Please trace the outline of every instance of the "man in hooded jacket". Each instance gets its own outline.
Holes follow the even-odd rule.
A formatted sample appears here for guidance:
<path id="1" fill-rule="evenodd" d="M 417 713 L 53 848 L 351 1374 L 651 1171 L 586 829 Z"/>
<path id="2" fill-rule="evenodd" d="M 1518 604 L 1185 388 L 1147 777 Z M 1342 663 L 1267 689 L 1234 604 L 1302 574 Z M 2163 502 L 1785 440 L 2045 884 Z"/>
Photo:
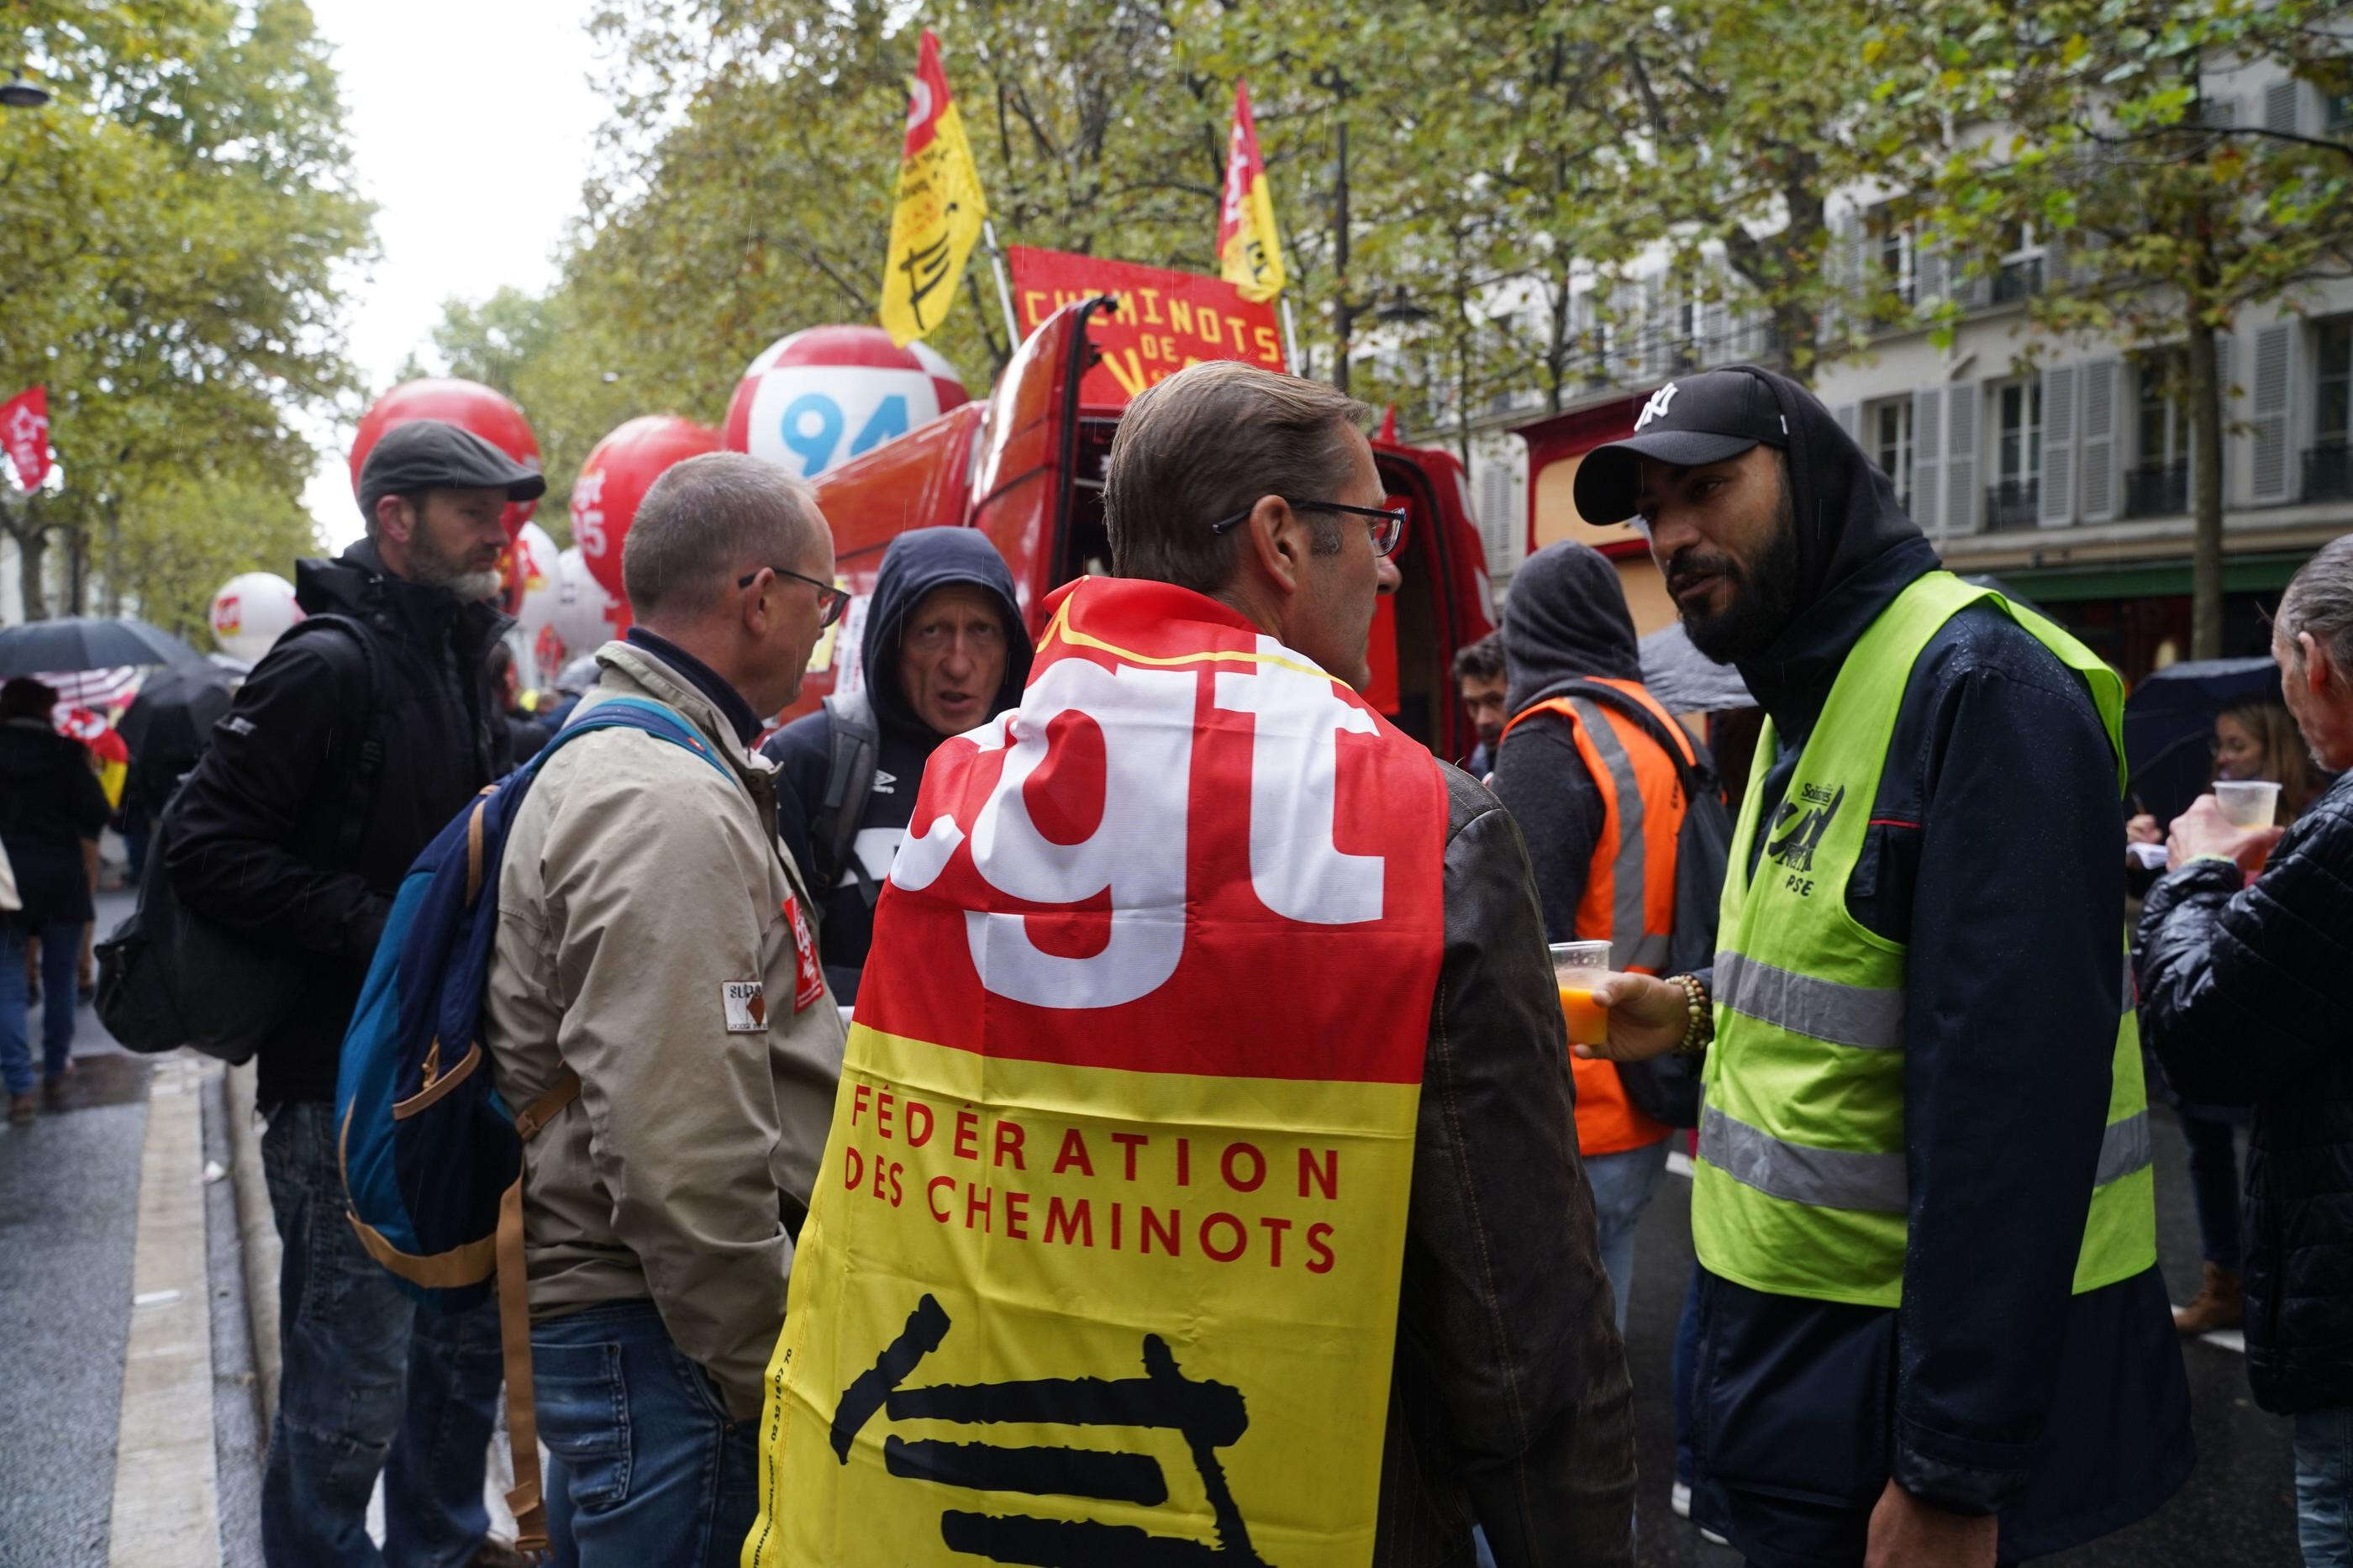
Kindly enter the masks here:
<path id="1" fill-rule="evenodd" d="M 1549 942 L 1596 936 L 1613 941 L 1612 967 L 1664 968 L 1664 937 L 1672 931 L 1675 865 L 1653 847 L 1672 845 L 1683 806 L 1677 766 L 1632 717 L 1575 692 L 1568 683 L 1604 682 L 1647 706 L 1636 634 L 1615 566 L 1595 551 L 1572 541 L 1532 554 L 1515 573 L 1501 634 L 1508 685 L 1492 789 L 1519 824 L 1526 839 Z M 1596 1203 L 1599 1251 L 1613 1289 L 1619 1327 L 1624 1329 L 1638 1222 L 1663 1175 L 1671 1129 L 1636 1107 L 1609 1061 L 1574 1060 L 1578 1143 Z M 1659 913 L 1666 916 L 1654 941 L 1645 929 Z M 1672 718 L 1659 709 L 1652 717 L 1671 729 Z"/>
<path id="2" fill-rule="evenodd" d="M 819 949 L 828 982 L 842 1005 L 853 1004 L 872 937 L 874 904 L 909 820 L 926 761 L 943 740 L 982 724 L 1018 701 L 1030 668 L 1032 650 L 1024 629 L 1010 569 L 987 536 L 965 527 L 931 527 L 902 533 L 888 546 L 865 618 L 859 659 L 863 690 L 828 699 L 825 708 L 786 725 L 761 750 L 779 769 L 779 835 L 809 878 L 820 910 Z M 871 732 L 871 751 L 857 758 L 860 730 Z M 838 792 L 857 796 L 828 805 L 828 796 Z"/>
<path id="3" fill-rule="evenodd" d="M 1633 437 L 1587 457 L 1576 497 L 1587 520 L 1641 519 L 1694 646 L 1737 668 L 1769 715 L 1733 851 L 1715 967 L 1696 976 L 1617 978 L 1595 992 L 1611 1008 L 1610 1058 L 1705 1050 L 1707 1099 L 1694 1180 L 1694 1228 L 1704 1271 L 1694 1419 L 1699 1475 L 1693 1511 L 1761 1564 L 1995 1564 L 2061 1552 L 2149 1513 L 2182 1482 L 2192 1462 L 2185 1378 L 2154 1253 L 2147 1125 L 2118 923 L 2123 891 L 2115 676 L 2047 621 L 1952 579 L 1857 446 L 1812 395 L 1780 375 L 1741 366 L 1671 383 L 1650 399 Z"/>

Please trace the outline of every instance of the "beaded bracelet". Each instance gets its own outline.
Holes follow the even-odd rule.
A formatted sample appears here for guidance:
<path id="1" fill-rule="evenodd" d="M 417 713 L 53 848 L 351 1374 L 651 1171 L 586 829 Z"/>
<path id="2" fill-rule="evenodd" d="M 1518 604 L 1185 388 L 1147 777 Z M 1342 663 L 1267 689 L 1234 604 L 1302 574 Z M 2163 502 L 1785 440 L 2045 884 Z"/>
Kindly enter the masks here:
<path id="1" fill-rule="evenodd" d="M 1703 1056 L 1713 1035 L 1713 1016 L 1704 988 L 1694 975 L 1683 974 L 1671 977 L 1684 992 L 1688 1016 L 1687 1029 L 1672 1049 L 1673 1054 L 1688 1057 Z"/>

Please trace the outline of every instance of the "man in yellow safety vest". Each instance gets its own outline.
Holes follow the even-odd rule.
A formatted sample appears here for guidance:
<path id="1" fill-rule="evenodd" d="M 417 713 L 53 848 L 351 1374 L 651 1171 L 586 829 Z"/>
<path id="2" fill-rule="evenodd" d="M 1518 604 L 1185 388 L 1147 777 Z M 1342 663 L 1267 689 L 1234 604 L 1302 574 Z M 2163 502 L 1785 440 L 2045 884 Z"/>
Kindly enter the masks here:
<path id="1" fill-rule="evenodd" d="M 1586 457 L 1575 497 L 1588 521 L 1640 521 L 1694 646 L 1738 669 L 1769 715 L 1740 812 L 1710 972 L 1609 982 L 1610 1058 L 1706 1052 L 1692 1225 L 1704 1279 L 1693 1421 L 1699 1473 L 1693 1512 L 1766 1568 L 1831 1563 L 1977 1568 L 2063 1551 L 2149 1512 L 2182 1482 L 2191 1461 L 2185 1380 L 2155 1258 L 2149 1135 L 2121 928 L 2120 681 L 2080 643 L 2040 615 L 1946 573 L 1893 489 L 1823 404 L 1786 378 L 1742 366 L 1667 384 L 1648 401 L 1633 436 Z"/>

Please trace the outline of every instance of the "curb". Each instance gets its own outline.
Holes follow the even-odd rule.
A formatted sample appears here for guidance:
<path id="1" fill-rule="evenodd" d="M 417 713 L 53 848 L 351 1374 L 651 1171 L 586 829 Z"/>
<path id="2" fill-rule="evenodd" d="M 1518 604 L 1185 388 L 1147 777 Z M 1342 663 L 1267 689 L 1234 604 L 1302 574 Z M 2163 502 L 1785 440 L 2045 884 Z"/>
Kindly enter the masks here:
<path id="1" fill-rule="evenodd" d="M 282 1252 L 263 1176 L 256 1110 L 256 1068 L 249 1062 L 228 1069 L 226 1079 L 227 1120 L 248 1322 L 257 1374 L 256 1384 L 261 1433 L 271 1431 L 278 1403 L 280 1372 L 279 1284 Z"/>

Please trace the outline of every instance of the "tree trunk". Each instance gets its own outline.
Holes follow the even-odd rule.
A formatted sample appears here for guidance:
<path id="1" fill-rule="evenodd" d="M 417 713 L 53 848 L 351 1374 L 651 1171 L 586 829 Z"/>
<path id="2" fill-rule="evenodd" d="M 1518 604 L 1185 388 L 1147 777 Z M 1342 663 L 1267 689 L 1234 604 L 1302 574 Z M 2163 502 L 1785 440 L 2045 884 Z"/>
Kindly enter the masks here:
<path id="1" fill-rule="evenodd" d="M 68 533 L 68 604 L 70 616 L 80 616 L 87 614 L 88 566 L 88 536 L 85 529 L 77 527 Z"/>
<path id="2" fill-rule="evenodd" d="M 26 621 L 40 621 L 49 617 L 44 585 L 44 573 L 47 542 L 45 531 L 37 524 L 28 530 L 16 535 L 19 547 L 21 594 Z"/>
<path id="3" fill-rule="evenodd" d="M 1343 89 L 1343 110 L 1335 127 L 1335 181 L 1334 212 L 1335 307 L 1335 344 L 1333 385 L 1345 395 L 1350 392 L 1350 355 L 1355 310 L 1349 296 L 1349 235 L 1350 224 L 1347 129 L 1345 114 L 1345 92 Z"/>
<path id="4" fill-rule="evenodd" d="M 2214 336 L 2201 311 L 2193 306 L 2189 313 L 2187 353 L 2194 481 L 2191 567 L 2192 607 L 2190 658 L 2211 660 L 2223 653 L 2223 495 L 2222 476 L 2223 392 Z"/>

